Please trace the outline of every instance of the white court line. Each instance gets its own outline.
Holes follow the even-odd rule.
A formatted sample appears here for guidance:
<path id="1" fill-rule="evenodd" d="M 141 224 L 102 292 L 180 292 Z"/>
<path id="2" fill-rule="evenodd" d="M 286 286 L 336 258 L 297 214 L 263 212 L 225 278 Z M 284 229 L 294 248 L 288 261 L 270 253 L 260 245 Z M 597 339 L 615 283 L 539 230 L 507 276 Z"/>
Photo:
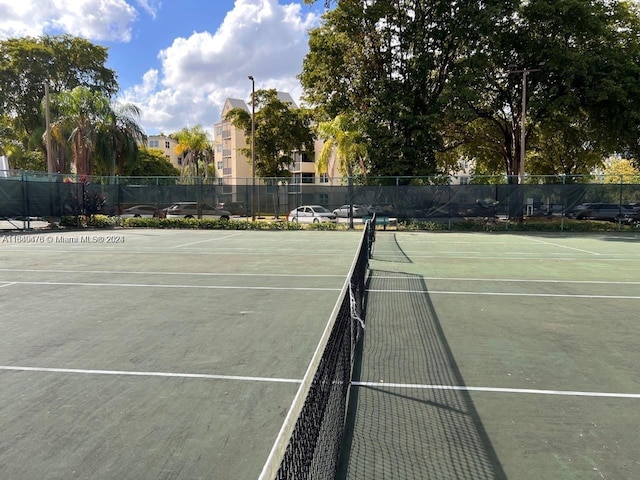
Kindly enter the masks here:
<path id="1" fill-rule="evenodd" d="M 587 253 L 598 256 L 602 254 L 595 252 L 594 252 L 587 250 L 577 248 L 563 245 L 552 242 L 540 240 L 536 238 L 526 237 L 527 239 L 528 240 L 546 245 L 562 248 L 578 251 L 585 253 Z"/>
<path id="2" fill-rule="evenodd" d="M 441 261 L 453 259 L 468 260 L 485 260 L 508 261 L 537 261 L 535 262 L 550 261 L 554 262 L 561 261 L 588 261 L 583 257 L 568 257 L 542 256 L 539 254 L 532 254 L 529 256 L 485 255 L 481 254 L 475 255 L 459 255 L 454 252 L 449 252 L 445 256 L 441 253 L 438 255 L 428 254 L 420 255 L 410 254 L 411 260 L 422 259 L 433 259 L 437 261 Z M 616 262 L 622 261 L 629 262 L 633 262 L 640 261 L 640 255 L 632 254 L 597 254 L 587 260 L 603 262 L 607 261 Z M 373 260 L 381 261 L 381 259 L 390 258 L 394 259 L 399 255 L 389 254 L 379 254 L 374 251 Z"/>
<path id="3" fill-rule="evenodd" d="M 47 285 L 54 286 L 58 285 L 63 286 L 88 286 L 111 287 L 122 287 L 131 288 L 135 287 L 146 288 L 184 288 L 207 289 L 234 289 L 257 290 L 273 290 L 296 291 L 341 291 L 341 288 L 328 288 L 298 287 L 244 286 L 227 286 L 205 285 L 191 285 L 169 284 L 144 284 L 122 283 L 104 283 L 82 282 L 42 282 L 14 281 L 10 283 L 21 285 Z"/>
<path id="4" fill-rule="evenodd" d="M 447 291 L 403 290 L 384 290 L 370 289 L 366 292 L 385 293 L 420 294 L 427 295 L 435 294 L 444 295 L 455 295 L 498 296 L 513 296 L 536 297 L 542 297 L 547 298 L 551 297 L 564 298 L 608 299 L 623 299 L 640 300 L 640 296 L 605 295 L 564 294 L 538 293 L 524 293 L 502 292 L 481 292 L 459 291 Z"/>
<path id="5" fill-rule="evenodd" d="M 2 285 L 0 285 L 0 289 L 1 288 L 13 285 L 16 282 L 10 282 L 6 283 Z"/>
<path id="6" fill-rule="evenodd" d="M 97 375 L 130 376 L 173 378 L 183 378 L 217 380 L 229 380 L 255 382 L 282 383 L 301 384 L 301 379 L 242 376 L 206 374 L 135 371 L 103 370 L 35 367 L 9 366 L 0 366 L 0 370 L 11 371 L 24 371 L 52 373 L 90 374 Z M 619 398 L 629 398 L 640 399 L 640 394 L 615 393 L 607 392 L 593 392 L 511 388 L 489 387 L 478 387 L 443 385 L 408 384 L 373 382 L 352 382 L 352 385 L 369 387 L 386 388 L 420 389 L 499 393 L 510 393 L 594 397 Z"/>
<path id="7" fill-rule="evenodd" d="M 302 380 L 296 379 L 260 377 L 222 375 L 161 372 L 131 371 L 105 370 L 72 369 L 66 368 L 26 367 L 17 366 L 0 366 L 0 370 L 11 371 L 27 371 L 57 373 L 91 374 L 102 375 L 129 376 L 141 376 L 160 377 L 183 378 L 210 379 L 262 382 L 281 383 L 294 383 L 299 384 Z"/>
<path id="8" fill-rule="evenodd" d="M 41 245 L 35 245 L 39 248 L 30 248 L 25 245 L 7 245 L 7 248 L 11 248 L 10 254 L 13 256 L 24 253 L 29 255 L 40 254 L 48 255 L 52 253 L 66 254 L 74 256 L 78 255 L 79 250 L 84 254 L 100 253 L 104 255 L 106 251 L 110 255 L 150 255 L 155 256 L 164 253 L 176 254 L 172 247 L 136 247 L 124 251 L 119 247 L 109 247 L 105 246 L 98 249 L 81 247 L 80 244 L 70 244 L 70 249 L 61 249 L 55 246 Z M 242 248 L 234 248 L 232 249 L 209 251 L 195 250 L 185 250 L 180 253 L 189 253 L 195 256 L 207 256 L 236 255 L 240 253 L 245 256 L 257 256 L 274 255 L 274 250 L 257 251 L 254 249 L 249 250 Z M 353 254 L 348 252 L 337 252 L 334 250 L 317 250 L 304 252 L 299 249 L 296 250 L 280 249 L 276 252 L 282 256 L 327 257 L 325 256 L 353 258 Z M 4 246 L 0 244 L 0 254 L 5 253 L 1 250 Z"/>
<path id="9" fill-rule="evenodd" d="M 586 280 L 580 280 L 534 279 L 530 280 L 526 279 L 483 278 L 448 277 L 425 277 L 417 275 L 415 276 L 376 275 L 371 277 L 374 279 L 392 279 L 415 280 L 415 279 L 437 281 L 453 281 L 460 282 L 464 281 L 475 282 L 485 282 L 489 283 L 493 282 L 512 283 L 539 283 L 562 284 L 587 284 L 610 285 L 640 285 L 640 281 L 608 281 Z"/>
<path id="10" fill-rule="evenodd" d="M 234 237 L 240 235 L 240 233 L 235 233 L 237 234 L 228 235 L 220 237 L 215 238 L 196 241 L 180 245 L 176 245 L 168 248 L 174 249 L 172 248 L 179 248 L 193 245 L 197 244 L 210 242 L 215 241 L 222 240 Z"/>
<path id="11" fill-rule="evenodd" d="M 204 272 L 176 272 L 154 271 L 115 271 L 93 270 L 69 270 L 47 269 L 4 269 L 0 268 L 0 272 L 37 273 L 50 273 L 93 274 L 105 274 L 124 275 L 128 274 L 137 275 L 161 275 L 174 276 L 178 275 L 183 276 L 219 276 L 278 277 L 311 278 L 344 278 L 344 275 L 335 275 L 321 274 L 317 275 L 309 274 L 290 274 L 268 273 L 226 273 Z"/>
<path id="12" fill-rule="evenodd" d="M 358 386 L 382 388 L 422 389 L 429 390 L 437 390 L 460 391 L 475 392 L 506 393 L 530 394 L 545 395 L 575 396 L 586 397 L 629 398 L 640 399 L 640 394 L 634 393 L 591 392 L 581 391 L 548 390 L 538 389 L 507 388 L 493 387 L 480 387 L 437 385 L 405 384 L 394 383 L 374 382 L 352 382 L 352 386 Z"/>

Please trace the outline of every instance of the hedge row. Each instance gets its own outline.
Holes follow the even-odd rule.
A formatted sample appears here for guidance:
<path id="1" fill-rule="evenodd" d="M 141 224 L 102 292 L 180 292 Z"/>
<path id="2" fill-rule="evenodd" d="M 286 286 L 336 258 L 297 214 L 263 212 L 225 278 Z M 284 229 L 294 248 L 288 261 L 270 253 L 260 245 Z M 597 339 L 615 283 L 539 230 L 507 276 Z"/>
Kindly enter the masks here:
<path id="1" fill-rule="evenodd" d="M 243 230 L 347 230 L 347 225 L 343 223 L 315 223 L 303 225 L 298 223 L 281 220 L 271 221 L 261 221 L 209 219 L 177 218 L 168 219 L 148 218 L 123 218 L 100 215 L 95 215 L 88 218 L 82 217 L 63 217 L 60 226 L 74 228 L 82 227 L 103 228 L 114 228 L 118 227 L 133 228 L 196 229 Z M 639 225 L 618 224 L 613 222 L 563 219 L 527 219 L 521 222 L 515 221 L 506 222 L 502 221 L 491 222 L 483 219 L 469 219 L 461 221 L 446 223 L 413 221 L 409 222 L 398 222 L 396 229 L 400 231 L 519 231 L 542 232 L 589 232 L 640 231 Z"/>

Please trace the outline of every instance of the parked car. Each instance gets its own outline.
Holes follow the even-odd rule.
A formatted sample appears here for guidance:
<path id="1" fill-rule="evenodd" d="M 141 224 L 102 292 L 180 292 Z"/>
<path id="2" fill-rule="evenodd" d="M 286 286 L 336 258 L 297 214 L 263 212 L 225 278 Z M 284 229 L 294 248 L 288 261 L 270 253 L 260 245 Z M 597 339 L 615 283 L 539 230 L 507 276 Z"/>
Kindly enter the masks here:
<path id="1" fill-rule="evenodd" d="M 491 199 L 478 199 L 472 204 L 460 204 L 458 211 L 459 215 L 467 217 L 496 217 L 498 214 L 498 207 L 500 203 L 499 201 Z"/>
<path id="2" fill-rule="evenodd" d="M 537 210 L 537 214 L 542 216 L 561 215 L 564 210 L 564 206 L 559 204 L 547 203 L 542 203 Z"/>
<path id="3" fill-rule="evenodd" d="M 305 223 L 336 222 L 337 220 L 336 215 L 323 206 L 317 205 L 310 205 L 306 206 L 301 206 L 291 211 L 288 215 L 288 221 L 293 222 Z"/>
<path id="4" fill-rule="evenodd" d="M 370 209 L 370 208 L 362 205 L 353 205 L 353 217 L 358 218 L 373 214 Z M 333 214 L 338 217 L 347 218 L 350 216 L 350 205 L 343 205 L 333 210 Z"/>
<path id="5" fill-rule="evenodd" d="M 199 204 L 196 202 L 178 202 L 167 208 L 165 216 L 167 218 L 219 218 L 228 220 L 232 215 L 230 211 L 217 209 L 209 205 L 203 204 Z"/>
<path id="6" fill-rule="evenodd" d="M 156 217 L 160 214 L 158 208 L 152 205 L 137 205 L 124 209 L 122 212 L 121 217 L 129 218 L 132 217 L 141 218 L 151 218 Z"/>
<path id="7" fill-rule="evenodd" d="M 629 206 L 612 203 L 586 203 L 577 206 L 572 213 L 572 216 L 577 219 L 605 220 L 610 221 L 624 220 L 633 217 L 635 213 L 633 209 Z"/>
<path id="8" fill-rule="evenodd" d="M 244 203 L 240 202 L 225 202 L 217 204 L 217 209 L 221 210 L 225 210 L 230 212 L 234 215 L 246 216 L 247 211 Z"/>

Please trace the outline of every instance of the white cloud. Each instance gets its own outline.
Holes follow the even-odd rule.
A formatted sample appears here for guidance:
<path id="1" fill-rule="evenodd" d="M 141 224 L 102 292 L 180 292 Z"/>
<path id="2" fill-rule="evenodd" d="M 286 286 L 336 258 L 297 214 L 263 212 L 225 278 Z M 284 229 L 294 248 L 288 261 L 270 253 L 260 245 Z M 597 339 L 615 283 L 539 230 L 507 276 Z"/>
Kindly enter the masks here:
<path id="1" fill-rule="evenodd" d="M 136 9 L 125 0 L 53 0 L 49 1 L 33 0 L 0 0 L 0 38 L 18 37 L 27 35 L 38 36 L 47 33 L 67 33 L 83 37 L 92 40 L 106 40 L 129 41 L 131 37 L 131 27 L 138 15 Z M 144 6 L 152 10 L 148 1 L 143 1 Z"/>
<path id="2" fill-rule="evenodd" d="M 125 92 L 125 99 L 139 105 L 143 112 L 143 125 L 149 133 L 176 131 L 186 126 L 200 125 L 212 132 L 213 124 L 220 120 L 220 110 L 227 97 L 248 99 L 251 91 L 251 83 L 246 76 L 251 75 L 255 77 L 256 89 L 274 88 L 289 92 L 297 101 L 302 91 L 296 76 L 301 71 L 302 61 L 308 49 L 307 31 L 318 21 L 318 17 L 312 14 L 303 15 L 299 4 L 282 5 L 276 0 L 236 0 L 235 5 L 215 32 L 195 32 L 187 38 L 176 38 L 169 47 L 159 52 L 161 67 L 158 90 L 151 91 L 143 86 L 137 86 Z M 144 78 L 143 85 L 147 84 L 148 79 Z"/>
<path id="3" fill-rule="evenodd" d="M 159 0 L 136 0 L 139 6 L 148 13 L 151 17 L 155 19 L 157 14 L 157 10 L 159 9 L 161 5 Z"/>
<path id="4" fill-rule="evenodd" d="M 220 25 L 212 25 L 208 31 L 194 32 L 186 38 L 175 38 L 168 47 L 158 52 L 160 68 L 148 70 L 138 84 L 124 91 L 119 99 L 139 105 L 143 116 L 141 122 L 147 133 L 174 132 L 184 127 L 199 124 L 211 132 L 214 123 L 220 120 L 220 110 L 227 97 L 248 99 L 252 87 L 247 75 L 255 76 L 256 89 L 272 88 L 289 92 L 297 102 L 301 94 L 301 88 L 295 76 L 301 71 L 302 61 L 308 49 L 307 31 L 319 21 L 318 15 L 302 13 L 301 0 L 279 0 L 290 2 L 282 5 L 278 0 L 236 0 L 233 9 L 229 11 Z M 0 0 L 0 38 L 47 34 L 66 33 L 83 37 L 93 41 L 115 41 L 128 42 L 132 37 L 133 24 L 144 14 L 154 19 L 162 3 L 157 0 Z"/>

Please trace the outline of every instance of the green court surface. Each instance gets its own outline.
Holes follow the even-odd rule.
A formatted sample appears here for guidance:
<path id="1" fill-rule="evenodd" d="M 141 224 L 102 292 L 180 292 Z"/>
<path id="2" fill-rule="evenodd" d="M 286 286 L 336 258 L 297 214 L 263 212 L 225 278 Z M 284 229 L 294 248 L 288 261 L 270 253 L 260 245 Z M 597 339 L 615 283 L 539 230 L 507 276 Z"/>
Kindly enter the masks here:
<path id="1" fill-rule="evenodd" d="M 640 330 L 637 323 L 640 304 L 640 242 L 638 236 L 594 235 L 574 237 L 566 236 L 487 234 L 439 234 L 378 232 L 371 268 L 367 306 L 367 326 L 352 389 L 346 457 L 341 467 L 341 478 L 532 479 L 640 479 Z"/>
<path id="2" fill-rule="evenodd" d="M 344 284 L 363 232 L 298 231 L 260 232 L 149 230 L 98 232 L 45 232 L 0 235 L 0 479 L 255 479 L 259 475 Z M 378 232 L 368 282 L 365 332 L 355 367 L 340 479 L 640 479 L 640 332 L 637 313 L 640 305 L 640 237 L 619 235 L 536 235 Z"/>
<path id="3" fill-rule="evenodd" d="M 356 252 L 361 232 L 259 232 L 119 230 L 110 232 L 54 232 L 0 236 L 0 328 L 0 478 L 7 479 L 257 479 L 333 309 Z"/>

